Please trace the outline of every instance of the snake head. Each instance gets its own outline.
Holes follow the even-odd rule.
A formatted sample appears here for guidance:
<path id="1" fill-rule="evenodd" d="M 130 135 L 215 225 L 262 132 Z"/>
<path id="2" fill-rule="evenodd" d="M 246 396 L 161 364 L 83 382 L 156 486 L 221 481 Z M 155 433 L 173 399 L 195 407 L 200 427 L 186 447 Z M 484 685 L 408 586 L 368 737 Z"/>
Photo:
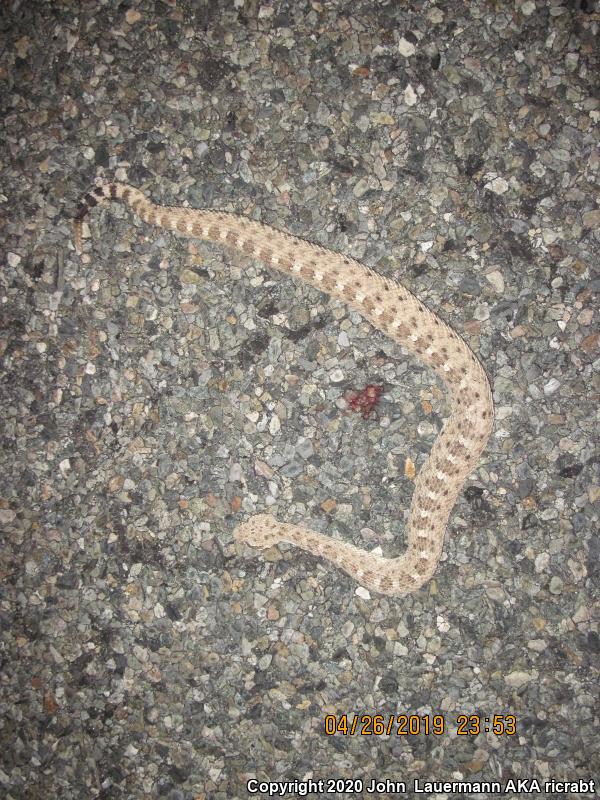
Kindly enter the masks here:
<path id="1" fill-rule="evenodd" d="M 252 517 L 245 522 L 236 527 L 234 534 L 235 541 L 244 542 L 254 547 L 265 549 L 277 544 L 281 539 L 279 528 L 279 524 L 274 517 L 268 514 L 260 514 Z"/>

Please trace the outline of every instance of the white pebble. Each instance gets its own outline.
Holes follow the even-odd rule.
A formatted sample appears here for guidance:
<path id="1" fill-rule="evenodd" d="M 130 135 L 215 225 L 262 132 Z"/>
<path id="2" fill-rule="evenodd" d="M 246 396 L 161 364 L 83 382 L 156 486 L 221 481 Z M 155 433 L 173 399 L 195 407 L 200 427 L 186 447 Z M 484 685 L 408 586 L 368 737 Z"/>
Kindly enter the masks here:
<path id="1" fill-rule="evenodd" d="M 12 510 L 8 509 L 0 509 L 0 524 L 8 524 L 14 521 L 16 517 L 16 513 Z"/>
<path id="2" fill-rule="evenodd" d="M 237 461 L 231 465 L 229 472 L 229 482 L 237 482 L 241 481 L 242 477 L 242 471 L 241 466 Z"/>
<path id="3" fill-rule="evenodd" d="M 505 683 L 514 688 L 518 688 L 533 680 L 537 673 L 529 673 L 522 671 L 514 671 L 505 676 Z"/>
<path id="4" fill-rule="evenodd" d="M 407 106 L 412 106 L 416 105 L 417 101 L 417 95 L 413 88 L 410 82 L 404 90 L 404 101 Z"/>
<path id="5" fill-rule="evenodd" d="M 415 52 L 416 48 L 414 44 L 402 37 L 399 42 L 398 47 L 399 51 L 403 56 L 408 57 L 412 56 Z"/>
<path id="6" fill-rule="evenodd" d="M 496 177 L 486 183 L 484 188 L 489 190 L 498 195 L 503 195 L 509 188 L 509 184 L 504 178 Z"/>
<path id="7" fill-rule="evenodd" d="M 485 303 L 476 305 L 473 317 L 479 321 L 484 321 L 488 319 L 490 315 L 489 308 Z"/>
<path id="8" fill-rule="evenodd" d="M 485 276 L 487 280 L 498 294 L 504 294 L 505 285 L 503 276 L 500 270 L 494 270 Z"/>

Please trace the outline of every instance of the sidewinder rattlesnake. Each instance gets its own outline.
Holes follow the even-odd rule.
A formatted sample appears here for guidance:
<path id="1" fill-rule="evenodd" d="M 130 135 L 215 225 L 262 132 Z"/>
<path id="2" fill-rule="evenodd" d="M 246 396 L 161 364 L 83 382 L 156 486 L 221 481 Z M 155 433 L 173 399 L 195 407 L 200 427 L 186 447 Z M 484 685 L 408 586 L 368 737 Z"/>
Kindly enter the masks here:
<path id="1" fill-rule="evenodd" d="M 415 591 L 433 575 L 441 555 L 446 525 L 461 488 L 478 461 L 491 433 L 493 421 L 493 403 L 488 379 L 478 359 L 460 336 L 400 283 L 380 275 L 360 262 L 243 216 L 221 211 L 154 205 L 139 189 L 120 183 L 111 183 L 94 188 L 83 199 L 74 222 L 74 237 L 77 251 L 81 253 L 83 220 L 91 208 L 106 200 L 118 200 L 126 204 L 145 222 L 195 238 L 212 241 L 237 250 L 293 277 L 297 277 L 354 308 L 376 328 L 405 347 L 436 372 L 447 386 L 451 399 L 451 413 L 416 479 L 407 527 L 408 546 L 404 554 L 395 558 L 386 558 L 298 525 L 282 523 L 267 514 L 259 514 L 237 526 L 235 539 L 259 548 L 267 548 L 279 542 L 287 542 L 331 561 L 365 587 L 389 596 L 402 596 Z"/>

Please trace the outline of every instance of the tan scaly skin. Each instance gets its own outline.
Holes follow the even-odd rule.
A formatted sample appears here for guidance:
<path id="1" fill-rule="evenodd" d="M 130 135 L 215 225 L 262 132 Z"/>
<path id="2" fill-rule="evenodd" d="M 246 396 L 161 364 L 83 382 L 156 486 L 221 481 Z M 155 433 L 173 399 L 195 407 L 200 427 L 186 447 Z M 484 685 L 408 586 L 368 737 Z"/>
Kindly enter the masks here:
<path id="1" fill-rule="evenodd" d="M 220 211 L 164 207 L 153 204 L 141 191 L 128 185 L 111 183 L 96 188 L 83 198 L 74 226 L 76 249 L 81 253 L 82 221 L 92 207 L 109 200 L 119 201 L 127 205 L 145 222 L 195 238 L 212 241 L 240 251 L 286 274 L 304 281 L 353 307 L 376 328 L 411 351 L 442 378 L 451 396 L 451 413 L 416 479 L 407 528 L 408 547 L 404 554 L 395 558 L 385 558 L 301 526 L 283 523 L 266 514 L 256 515 L 239 525 L 234 533 L 236 539 L 260 548 L 268 548 L 283 540 L 331 561 L 365 587 L 389 596 L 402 596 L 417 590 L 433 575 L 441 555 L 447 520 L 465 481 L 476 465 L 491 433 L 493 422 L 493 403 L 488 379 L 478 359 L 460 336 L 400 283 L 380 275 L 362 263 L 245 217 Z"/>

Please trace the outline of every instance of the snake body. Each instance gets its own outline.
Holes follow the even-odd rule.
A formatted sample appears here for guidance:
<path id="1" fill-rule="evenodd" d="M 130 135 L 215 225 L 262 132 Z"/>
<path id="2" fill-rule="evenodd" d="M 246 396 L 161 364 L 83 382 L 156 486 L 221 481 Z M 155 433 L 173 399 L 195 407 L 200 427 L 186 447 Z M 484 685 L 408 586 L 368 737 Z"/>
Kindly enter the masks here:
<path id="1" fill-rule="evenodd" d="M 440 559 L 448 518 L 466 479 L 476 465 L 491 433 L 494 412 L 490 386 L 482 365 L 462 338 L 403 285 L 378 273 L 356 260 L 240 215 L 214 210 L 159 206 L 153 203 L 138 189 L 122 183 L 110 183 L 95 188 L 83 198 L 74 222 L 74 237 L 77 250 L 82 248 L 82 222 L 93 206 L 110 200 L 123 202 L 144 222 L 191 237 L 214 242 L 239 251 L 281 272 L 304 281 L 354 308 L 376 328 L 411 351 L 443 380 L 451 399 L 451 412 L 426 461 L 416 478 L 407 527 L 408 548 L 400 557 L 386 558 L 298 525 L 279 522 L 269 514 L 259 514 L 238 525 L 234 533 L 235 539 L 259 548 L 268 548 L 280 542 L 288 542 L 334 563 L 366 588 L 390 596 L 402 596 L 415 591 L 432 576 Z"/>

